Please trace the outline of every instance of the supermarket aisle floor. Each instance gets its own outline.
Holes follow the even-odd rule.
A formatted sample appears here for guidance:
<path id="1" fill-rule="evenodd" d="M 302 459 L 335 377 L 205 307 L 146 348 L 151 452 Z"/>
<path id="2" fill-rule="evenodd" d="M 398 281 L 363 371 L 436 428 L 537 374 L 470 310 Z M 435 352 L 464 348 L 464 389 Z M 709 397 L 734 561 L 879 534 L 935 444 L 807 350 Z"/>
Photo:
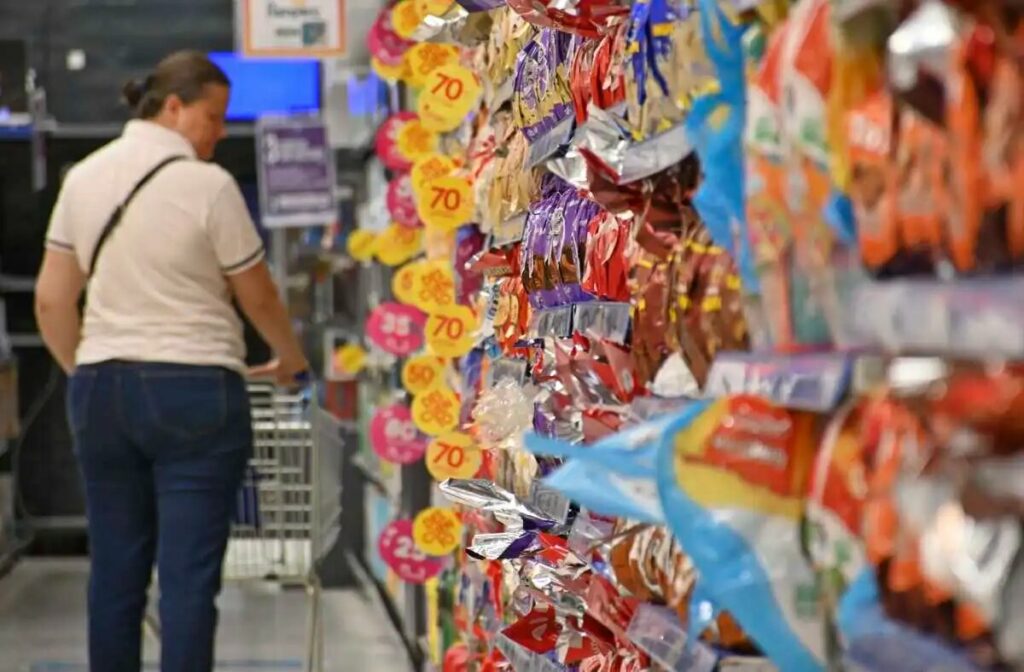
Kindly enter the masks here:
<path id="1" fill-rule="evenodd" d="M 85 672 L 85 593 L 87 567 L 84 561 L 27 560 L 18 565 L 8 576 L 0 580 L 0 672 Z M 221 600 L 221 627 L 218 642 L 218 672 L 303 672 L 309 602 L 302 591 L 278 591 L 252 584 L 229 584 Z M 326 646 L 324 671 L 331 672 L 409 672 L 410 666 L 405 651 L 381 607 L 357 591 L 329 592 L 325 601 Z M 158 654 L 158 642 L 147 635 L 145 660 L 156 661 Z M 159 668 L 152 662 L 146 669 L 154 672 Z"/>

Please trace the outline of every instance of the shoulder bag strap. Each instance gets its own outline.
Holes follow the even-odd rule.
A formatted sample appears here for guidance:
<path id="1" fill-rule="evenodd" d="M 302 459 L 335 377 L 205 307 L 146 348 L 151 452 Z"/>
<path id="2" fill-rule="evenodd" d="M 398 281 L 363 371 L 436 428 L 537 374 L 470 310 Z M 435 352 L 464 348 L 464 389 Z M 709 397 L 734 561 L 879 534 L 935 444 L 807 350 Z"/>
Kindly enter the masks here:
<path id="1" fill-rule="evenodd" d="M 164 168 L 172 163 L 182 160 L 186 160 L 186 156 L 172 156 L 160 162 L 141 178 L 132 189 L 121 204 L 116 208 L 103 228 L 92 254 L 88 270 L 88 277 L 91 278 L 94 274 L 100 253 L 108 241 L 110 236 L 121 220 L 128 206 L 141 189 L 150 181 Z"/>

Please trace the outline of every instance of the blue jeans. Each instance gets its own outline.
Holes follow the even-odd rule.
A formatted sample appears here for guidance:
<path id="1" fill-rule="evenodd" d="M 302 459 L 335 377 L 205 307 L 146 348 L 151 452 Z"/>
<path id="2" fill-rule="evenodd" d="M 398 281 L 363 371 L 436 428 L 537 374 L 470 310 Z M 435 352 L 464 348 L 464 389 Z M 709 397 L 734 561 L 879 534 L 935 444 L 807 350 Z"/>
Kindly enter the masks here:
<path id="1" fill-rule="evenodd" d="M 222 566 L 237 494 L 253 444 L 248 396 L 242 376 L 224 369 L 164 364 L 110 362 L 78 368 L 68 383 L 68 416 L 85 485 L 91 552 L 91 572 L 88 595 L 90 672 L 138 672 L 141 666 L 142 625 L 154 562 L 158 566 L 162 636 L 161 672 L 209 672 L 212 668 L 217 615 L 216 600 L 221 588 Z"/>

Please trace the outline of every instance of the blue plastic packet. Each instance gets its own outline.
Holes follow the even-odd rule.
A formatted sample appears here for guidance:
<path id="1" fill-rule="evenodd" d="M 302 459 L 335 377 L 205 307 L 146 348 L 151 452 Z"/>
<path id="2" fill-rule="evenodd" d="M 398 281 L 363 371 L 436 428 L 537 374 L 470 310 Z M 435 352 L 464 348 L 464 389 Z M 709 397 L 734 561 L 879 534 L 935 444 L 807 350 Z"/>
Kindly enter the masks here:
<path id="1" fill-rule="evenodd" d="M 687 134 L 701 161 L 704 178 L 694 198 L 694 203 L 715 243 L 730 251 L 736 261 L 746 292 L 756 293 L 758 280 L 746 228 L 745 181 L 736 177 L 745 175 L 743 141 L 746 107 L 745 52 L 743 38 L 747 27 L 731 23 L 714 0 L 699 0 L 698 11 L 703 41 L 719 81 L 718 91 L 696 98 L 686 122 Z"/>
<path id="2" fill-rule="evenodd" d="M 659 493 L 668 524 L 699 573 L 708 603 L 729 612 L 779 669 L 788 672 L 817 672 L 825 670 L 825 626 L 814 573 L 803 557 L 801 544 L 803 503 L 815 447 L 813 414 L 786 411 L 755 397 L 733 397 L 706 404 L 699 416 L 678 418 L 665 434 L 659 450 L 657 474 Z"/>
<path id="3" fill-rule="evenodd" d="M 601 515 L 618 516 L 656 524 L 664 523 L 655 475 L 657 467 L 657 455 L 661 439 L 668 427 L 679 420 L 699 413 L 703 403 L 697 403 L 686 407 L 678 413 L 662 416 L 607 437 L 590 445 L 575 444 L 532 434 L 525 436 L 525 448 L 535 454 L 566 458 L 568 462 L 543 479 L 545 485 L 559 490 L 574 502 Z"/>

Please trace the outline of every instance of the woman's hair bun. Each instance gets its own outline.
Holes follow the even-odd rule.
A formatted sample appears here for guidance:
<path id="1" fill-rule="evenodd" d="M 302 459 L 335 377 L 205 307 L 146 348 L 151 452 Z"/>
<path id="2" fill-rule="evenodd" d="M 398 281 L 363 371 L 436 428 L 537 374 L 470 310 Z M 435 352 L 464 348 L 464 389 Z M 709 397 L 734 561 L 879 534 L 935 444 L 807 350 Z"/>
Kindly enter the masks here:
<path id="1" fill-rule="evenodd" d="M 145 93 L 145 85 L 142 80 L 132 79 L 125 83 L 122 89 L 122 98 L 127 105 L 134 109 L 140 104 Z"/>

